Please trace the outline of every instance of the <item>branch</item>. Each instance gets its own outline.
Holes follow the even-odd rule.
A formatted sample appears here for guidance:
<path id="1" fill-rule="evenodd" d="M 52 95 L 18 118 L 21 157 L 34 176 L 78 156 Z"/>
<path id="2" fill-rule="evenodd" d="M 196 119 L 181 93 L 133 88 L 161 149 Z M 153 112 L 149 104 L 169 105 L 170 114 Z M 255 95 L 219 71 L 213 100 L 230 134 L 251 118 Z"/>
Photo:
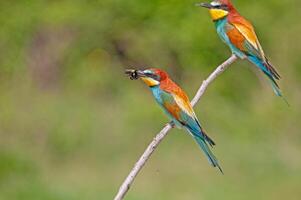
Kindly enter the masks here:
<path id="1" fill-rule="evenodd" d="M 160 143 L 167 135 L 172 128 L 172 127 L 171 123 L 168 123 L 156 136 L 135 165 L 134 167 L 121 186 L 118 193 L 115 197 L 114 200 L 122 200 L 130 188 L 132 184 L 136 177 L 148 160 Z M 217 68 L 202 84 L 193 100 L 191 102 L 194 107 L 196 104 L 200 99 L 209 85 L 211 83 L 221 74 L 226 70 L 228 66 L 238 59 L 235 55 L 232 55 L 232 56 L 219 66 Z"/>

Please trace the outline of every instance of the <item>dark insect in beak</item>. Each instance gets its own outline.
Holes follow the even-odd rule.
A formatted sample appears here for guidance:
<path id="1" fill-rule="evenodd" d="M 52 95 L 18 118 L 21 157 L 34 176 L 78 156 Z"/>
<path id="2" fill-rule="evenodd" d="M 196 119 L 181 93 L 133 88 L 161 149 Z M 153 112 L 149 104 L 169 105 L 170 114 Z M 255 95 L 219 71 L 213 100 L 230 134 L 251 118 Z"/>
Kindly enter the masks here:
<path id="1" fill-rule="evenodd" d="M 138 70 L 127 70 L 126 69 L 125 74 L 128 75 L 131 80 L 135 80 L 139 79 Z"/>

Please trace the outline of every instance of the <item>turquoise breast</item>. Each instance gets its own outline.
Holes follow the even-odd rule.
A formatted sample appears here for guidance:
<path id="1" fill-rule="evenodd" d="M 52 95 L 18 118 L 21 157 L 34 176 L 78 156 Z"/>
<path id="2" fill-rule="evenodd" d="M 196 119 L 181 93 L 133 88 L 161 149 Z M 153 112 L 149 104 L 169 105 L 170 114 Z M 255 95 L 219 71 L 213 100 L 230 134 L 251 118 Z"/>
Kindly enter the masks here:
<path id="1" fill-rule="evenodd" d="M 227 35 L 226 31 L 232 28 L 235 28 L 232 25 L 227 22 L 227 18 L 223 18 L 223 19 L 215 21 L 215 26 L 218 34 L 222 41 L 228 45 L 232 52 L 232 53 L 236 55 L 240 58 L 244 58 L 245 56 L 245 54 L 233 45 L 230 40 L 228 36 Z"/>

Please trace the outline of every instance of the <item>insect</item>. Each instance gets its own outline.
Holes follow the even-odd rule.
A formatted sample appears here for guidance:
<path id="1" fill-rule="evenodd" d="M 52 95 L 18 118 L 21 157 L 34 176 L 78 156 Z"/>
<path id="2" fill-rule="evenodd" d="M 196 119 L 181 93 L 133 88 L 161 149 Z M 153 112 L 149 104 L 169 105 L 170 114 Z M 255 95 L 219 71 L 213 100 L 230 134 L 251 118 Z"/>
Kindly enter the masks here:
<path id="1" fill-rule="evenodd" d="M 129 69 L 131 70 L 127 70 L 126 69 L 125 74 L 128 75 L 131 80 L 135 80 L 139 79 L 138 72 L 138 70 Z"/>

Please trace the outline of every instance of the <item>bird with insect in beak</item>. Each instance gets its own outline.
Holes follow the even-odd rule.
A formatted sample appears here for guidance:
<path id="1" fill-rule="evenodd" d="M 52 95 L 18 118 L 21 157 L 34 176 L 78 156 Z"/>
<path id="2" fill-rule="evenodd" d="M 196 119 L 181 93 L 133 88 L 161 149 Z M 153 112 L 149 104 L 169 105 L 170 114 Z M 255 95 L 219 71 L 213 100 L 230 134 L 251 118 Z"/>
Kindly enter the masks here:
<path id="1" fill-rule="evenodd" d="M 179 128 L 185 128 L 195 140 L 200 147 L 202 149 L 211 165 L 215 167 L 218 167 L 221 172 L 223 172 L 216 158 L 211 151 L 209 145 L 212 147 L 216 144 L 205 132 L 196 116 L 188 97 L 182 89 L 175 83 L 170 79 L 168 74 L 164 71 L 156 68 L 150 68 L 152 69 L 140 70 L 126 70 L 126 74 L 130 77 L 131 80 L 141 79 L 151 90 L 156 101 L 172 121 L 173 125 Z"/>
<path id="2" fill-rule="evenodd" d="M 195 4 L 208 9 L 215 25 L 218 34 L 222 41 L 227 44 L 230 48 L 233 54 L 242 59 L 247 59 L 256 66 L 267 76 L 271 83 L 275 94 L 280 97 L 281 97 L 286 101 L 283 96 L 278 84 L 277 81 L 281 78 L 279 74 L 267 58 L 261 46 L 257 37 L 254 29 L 251 23 L 239 14 L 237 10 L 234 7 L 230 0 L 215 0 L 210 3 L 201 3 Z"/>

